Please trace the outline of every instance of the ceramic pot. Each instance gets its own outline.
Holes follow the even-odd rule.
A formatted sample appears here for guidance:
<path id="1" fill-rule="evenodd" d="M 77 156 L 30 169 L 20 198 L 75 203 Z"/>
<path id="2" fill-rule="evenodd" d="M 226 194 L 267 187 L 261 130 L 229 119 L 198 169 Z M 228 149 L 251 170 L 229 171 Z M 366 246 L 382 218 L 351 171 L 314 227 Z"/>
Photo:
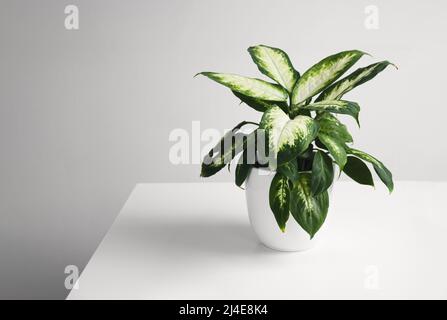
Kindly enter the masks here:
<path id="1" fill-rule="evenodd" d="M 291 215 L 286 225 L 286 230 L 283 234 L 277 224 L 273 213 L 270 208 L 269 201 L 269 191 L 270 185 L 275 173 L 265 168 L 253 168 L 246 182 L 246 199 L 250 223 L 255 233 L 262 244 L 272 249 L 282 251 L 302 251 L 312 248 L 318 240 L 321 231 L 325 231 L 323 227 L 311 240 L 309 235 L 295 220 Z M 329 190 L 329 195 L 332 190 L 332 185 Z"/>

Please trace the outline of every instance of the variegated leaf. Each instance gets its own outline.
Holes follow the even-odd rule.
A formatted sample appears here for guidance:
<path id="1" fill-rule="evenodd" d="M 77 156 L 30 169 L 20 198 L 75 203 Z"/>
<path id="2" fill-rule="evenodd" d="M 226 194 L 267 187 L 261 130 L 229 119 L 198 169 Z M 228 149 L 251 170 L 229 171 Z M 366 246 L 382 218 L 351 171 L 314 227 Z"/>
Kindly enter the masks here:
<path id="1" fill-rule="evenodd" d="M 344 78 L 336 82 L 324 90 L 318 97 L 315 101 L 332 100 L 338 100 L 342 98 L 342 96 L 356 87 L 372 79 L 389 65 L 395 65 L 388 61 L 384 61 L 375 63 L 363 68 L 358 69 Z"/>
<path id="2" fill-rule="evenodd" d="M 245 77 L 237 75 L 231 74 L 220 73 L 210 72 L 201 72 L 200 75 L 203 75 L 227 87 L 234 91 L 241 93 L 247 96 L 252 97 L 257 99 L 273 101 L 286 101 L 288 98 L 288 93 L 281 86 L 274 84 L 258 79 Z"/>
<path id="3" fill-rule="evenodd" d="M 285 176 L 291 181 L 294 181 L 298 179 L 299 173 L 297 158 L 293 158 L 293 159 L 285 163 L 284 163 L 277 167 L 277 171 L 281 173 Z"/>
<path id="4" fill-rule="evenodd" d="M 274 103 L 270 103 L 263 100 L 256 99 L 242 94 L 233 90 L 233 94 L 241 100 L 241 103 L 244 103 L 257 111 L 264 112 L 268 109 L 274 105 Z"/>
<path id="5" fill-rule="evenodd" d="M 257 65 L 260 72 L 274 80 L 289 92 L 291 93 L 295 84 L 299 77 L 298 72 L 294 68 L 287 54 L 280 49 L 263 45 L 249 47 L 248 50 L 253 60 Z"/>
<path id="6" fill-rule="evenodd" d="M 321 133 L 319 133 L 318 137 L 319 139 L 324 145 L 330 153 L 334 158 L 336 163 L 337 163 L 341 170 L 343 169 L 347 161 L 346 147 L 344 143 L 329 135 Z"/>
<path id="7" fill-rule="evenodd" d="M 329 203 L 328 191 L 325 191 L 316 196 L 312 196 L 311 185 L 311 173 L 304 172 L 300 174 L 299 179 L 295 182 L 290 195 L 290 212 L 299 225 L 313 238 L 324 222 L 328 213 Z"/>
<path id="8" fill-rule="evenodd" d="M 208 177 L 213 175 L 222 169 L 238 154 L 243 151 L 246 145 L 254 143 L 256 138 L 256 130 L 247 135 L 239 131 L 242 126 L 248 124 L 253 124 L 250 122 L 244 121 L 240 123 L 230 131 L 226 133 L 214 148 L 210 150 L 208 154 L 203 159 L 201 167 L 201 177 Z"/>
<path id="9" fill-rule="evenodd" d="M 292 120 L 279 107 L 275 106 L 265 112 L 261 120 L 260 129 L 264 129 L 267 136 L 269 148 L 269 152 L 272 160 L 277 160 L 278 164 L 279 165 L 288 161 L 297 156 L 301 153 L 306 150 L 309 145 L 317 135 L 318 129 L 318 125 L 316 121 L 309 117 L 305 116 L 298 116 Z M 276 170 L 276 165 L 275 161 L 270 161 L 269 165 L 272 170 Z"/>
<path id="10" fill-rule="evenodd" d="M 317 115 L 316 119 L 320 126 L 319 132 L 334 137 L 339 140 L 345 143 L 350 143 L 354 141 L 346 126 L 339 121 L 335 116 L 327 112 L 322 112 Z"/>
<path id="11" fill-rule="evenodd" d="M 279 149 L 279 139 L 282 131 L 284 127 L 290 120 L 287 114 L 282 111 L 280 107 L 274 106 L 276 107 L 271 108 L 265 112 L 260 122 L 260 129 L 265 130 L 265 135 L 268 141 L 268 149 L 271 160 L 269 162 L 269 166 L 272 170 L 276 170 L 276 165 L 273 160 L 275 160 L 277 156 Z"/>
<path id="12" fill-rule="evenodd" d="M 300 115 L 289 121 L 284 127 L 281 133 L 278 144 L 279 146 L 277 158 L 278 160 L 278 165 L 289 161 L 305 151 L 313 140 L 317 137 L 318 131 L 318 123 L 313 119 L 307 116 L 302 116 Z"/>
<path id="13" fill-rule="evenodd" d="M 234 95 L 240 99 L 242 103 L 244 103 L 250 107 L 258 111 L 263 112 L 275 105 L 279 106 L 284 112 L 288 113 L 288 107 L 287 102 L 274 101 L 270 101 L 262 100 L 254 98 L 247 96 L 235 91 L 232 91 Z"/>
<path id="14" fill-rule="evenodd" d="M 382 181 L 387 187 L 390 193 L 393 191 L 394 187 L 393 179 L 392 177 L 392 173 L 386 168 L 384 164 L 374 157 L 362 151 L 350 148 L 349 153 L 359 158 L 372 164 L 376 173 Z"/>
<path id="15" fill-rule="evenodd" d="M 361 58 L 366 53 L 356 50 L 351 50 L 338 53 L 330 56 L 320 61 L 305 72 L 297 82 L 292 92 L 292 105 L 299 105 L 320 92 L 336 80 Z"/>
<path id="16" fill-rule="evenodd" d="M 317 151 L 315 155 L 313 160 L 312 169 L 311 190 L 313 195 L 317 195 L 327 190 L 331 185 L 333 181 L 334 177 L 334 172 L 333 168 L 332 159 L 325 153 L 321 151 Z"/>
<path id="17" fill-rule="evenodd" d="M 360 106 L 354 102 L 342 100 L 325 100 L 318 102 L 309 104 L 301 107 L 302 109 L 316 111 L 322 111 L 340 114 L 344 114 L 352 116 L 359 124 L 359 120 L 358 118 L 360 110 Z"/>
<path id="18" fill-rule="evenodd" d="M 270 207 L 273 213 L 279 227 L 282 232 L 284 232 L 290 213 L 289 209 L 290 199 L 290 188 L 288 178 L 279 173 L 276 173 L 271 183 L 269 191 L 269 199 Z"/>

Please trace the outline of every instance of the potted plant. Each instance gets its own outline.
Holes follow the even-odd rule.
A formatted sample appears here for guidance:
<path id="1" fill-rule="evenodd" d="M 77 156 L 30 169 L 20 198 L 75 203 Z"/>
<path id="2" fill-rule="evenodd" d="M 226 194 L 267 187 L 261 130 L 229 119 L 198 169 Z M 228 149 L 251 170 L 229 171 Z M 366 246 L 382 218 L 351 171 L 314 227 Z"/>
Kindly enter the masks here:
<path id="1" fill-rule="evenodd" d="M 352 147 L 353 139 L 346 126 L 338 119 L 337 115 L 352 116 L 359 125 L 359 104 L 343 99 L 344 95 L 356 87 L 370 80 L 392 63 L 384 60 L 356 70 L 340 80 L 337 80 L 366 53 L 358 50 L 344 51 L 327 57 L 314 65 L 301 75 L 293 66 L 287 54 L 280 49 L 262 45 L 250 47 L 248 51 L 261 73 L 277 83 L 232 74 L 209 72 L 198 73 L 227 87 L 245 104 L 263 114 L 259 123 L 244 121 L 228 132 L 203 160 L 201 171 L 202 178 L 212 176 L 231 162 L 237 155 L 241 154 L 235 170 L 235 183 L 240 187 L 245 181 L 247 203 L 251 225 L 263 244 L 274 249 L 288 251 L 304 250 L 312 246 L 315 241 L 314 237 L 326 219 L 329 207 L 329 195 L 335 175 L 334 170 L 337 166 L 339 170 L 360 184 L 374 186 L 373 178 L 367 162 L 373 167 L 378 176 L 391 193 L 393 189 L 392 175 L 382 162 L 370 155 Z M 249 133 L 242 130 L 245 125 L 255 125 L 256 129 Z"/>

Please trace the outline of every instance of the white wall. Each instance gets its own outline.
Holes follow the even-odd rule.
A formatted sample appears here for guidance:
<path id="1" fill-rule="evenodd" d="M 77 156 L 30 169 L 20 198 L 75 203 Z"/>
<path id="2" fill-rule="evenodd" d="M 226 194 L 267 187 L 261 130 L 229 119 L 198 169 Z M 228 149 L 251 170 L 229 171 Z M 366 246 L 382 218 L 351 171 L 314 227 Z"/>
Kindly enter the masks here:
<path id="1" fill-rule="evenodd" d="M 290 1 L 231 0 L 223 1 L 196 0 L 158 1 L 31 1 L 3 0 L 0 5 L 0 130 L 1 164 L 0 195 L 0 297 L 16 297 L 63 298 L 67 292 L 63 285 L 65 265 L 74 264 L 83 268 L 136 183 L 149 182 L 199 181 L 199 167 L 195 165 L 172 166 L 168 160 L 169 134 L 175 127 L 190 130 L 192 120 L 200 120 L 202 128 L 226 129 L 243 119 L 258 120 L 260 116 L 242 105 L 227 90 L 208 80 L 192 76 L 199 71 L 211 70 L 253 75 L 259 74 L 246 51 L 247 46 L 260 43 L 281 47 L 289 53 L 296 66 L 301 72 L 324 56 L 343 50 L 357 48 L 372 53 L 374 58 L 362 58 L 360 65 L 387 58 L 399 66 L 399 71 L 389 69 L 348 97 L 361 103 L 361 131 L 349 120 L 357 146 L 381 158 L 393 172 L 396 179 L 415 180 L 447 180 L 447 171 L 441 169 L 447 161 L 447 150 L 443 141 L 446 110 L 443 97 L 445 82 L 447 45 L 445 41 L 447 2 L 439 0 L 414 2 L 400 0 Z M 75 31 L 64 30 L 64 7 L 68 4 L 78 5 L 80 12 L 80 29 Z M 364 27 L 365 7 L 372 4 L 379 7 L 380 29 L 368 30 Z M 209 181 L 233 179 L 230 175 L 221 174 Z"/>

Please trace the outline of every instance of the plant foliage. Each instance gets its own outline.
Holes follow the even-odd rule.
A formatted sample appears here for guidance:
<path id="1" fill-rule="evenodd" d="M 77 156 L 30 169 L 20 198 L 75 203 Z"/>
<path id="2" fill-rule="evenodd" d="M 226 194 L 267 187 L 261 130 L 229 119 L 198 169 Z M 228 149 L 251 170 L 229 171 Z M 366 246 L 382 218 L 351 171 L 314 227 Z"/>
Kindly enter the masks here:
<path id="1" fill-rule="evenodd" d="M 268 167 L 275 175 L 270 186 L 269 197 L 271 209 L 281 231 L 285 232 L 287 220 L 292 216 L 311 238 L 316 234 L 324 222 L 329 208 L 329 196 L 328 191 L 333 182 L 335 165 L 348 176 L 360 184 L 374 186 L 372 175 L 367 163 L 372 166 L 380 179 L 392 193 L 394 185 L 391 173 L 380 160 L 362 151 L 352 148 L 353 139 L 346 126 L 339 121 L 338 115 L 352 116 L 359 125 L 360 107 L 358 103 L 342 99 L 344 95 L 356 87 L 372 79 L 392 63 L 383 61 L 358 69 L 343 78 L 341 78 L 365 53 L 358 50 L 344 51 L 327 57 L 311 67 L 301 75 L 293 66 L 288 55 L 282 49 L 261 45 L 249 47 L 248 52 L 261 73 L 275 82 L 225 73 L 207 72 L 199 73 L 229 88 L 241 102 L 263 114 L 259 124 L 252 122 L 242 122 L 224 136 L 202 161 L 201 177 L 212 176 L 223 168 L 241 153 L 235 172 L 235 182 L 240 187 L 249 175 L 252 167 Z M 252 133 L 244 133 L 241 129 L 245 124 L 258 125 Z"/>

